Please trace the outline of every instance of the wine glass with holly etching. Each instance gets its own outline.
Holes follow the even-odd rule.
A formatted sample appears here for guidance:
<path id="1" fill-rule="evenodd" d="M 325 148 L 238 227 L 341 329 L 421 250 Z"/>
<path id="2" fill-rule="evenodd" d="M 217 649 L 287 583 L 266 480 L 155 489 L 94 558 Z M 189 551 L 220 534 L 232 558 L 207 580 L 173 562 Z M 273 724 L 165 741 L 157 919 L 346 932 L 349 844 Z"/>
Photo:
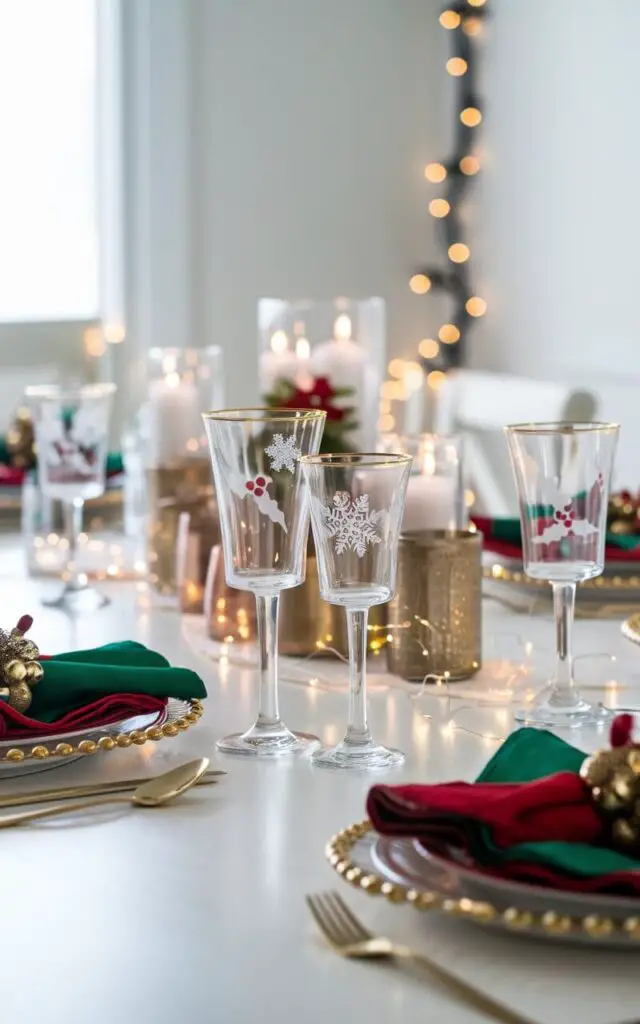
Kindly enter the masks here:
<path id="1" fill-rule="evenodd" d="M 505 428 L 518 495 L 522 535 L 524 571 L 531 579 L 548 581 L 552 585 L 556 633 L 557 658 L 554 678 L 532 705 L 516 712 L 516 720 L 527 724 L 545 726 L 580 727 L 600 723 L 609 716 L 606 711 L 589 703 L 576 689 L 573 672 L 572 639 L 576 585 L 600 575 L 604 569 L 606 526 L 609 486 L 619 429 L 617 424 L 588 422 L 584 423 L 535 423 L 509 426 Z"/>
<path id="2" fill-rule="evenodd" d="M 219 508 L 226 580 L 229 586 L 250 592 L 255 596 L 259 650 L 259 703 L 256 721 L 246 732 L 225 737 L 216 744 L 222 752 L 267 757 L 301 752 L 317 741 L 316 737 L 290 731 L 280 717 L 278 695 L 277 634 L 280 591 L 301 585 L 305 577 L 309 513 L 300 464 L 301 456 L 318 453 L 326 414 L 319 410 L 277 409 L 259 408 L 223 410 L 205 413 L 203 417 L 208 437 Z"/>

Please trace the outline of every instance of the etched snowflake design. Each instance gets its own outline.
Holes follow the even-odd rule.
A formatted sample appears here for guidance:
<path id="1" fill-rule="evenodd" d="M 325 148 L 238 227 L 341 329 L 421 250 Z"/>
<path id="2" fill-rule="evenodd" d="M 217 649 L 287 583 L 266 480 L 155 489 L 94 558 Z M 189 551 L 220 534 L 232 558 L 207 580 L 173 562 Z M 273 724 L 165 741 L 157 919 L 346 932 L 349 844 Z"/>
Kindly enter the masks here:
<path id="1" fill-rule="evenodd" d="M 273 437 L 273 443 L 264 449 L 265 453 L 269 458 L 271 463 L 270 468 L 276 472 L 284 468 L 293 474 L 295 471 L 295 463 L 302 457 L 302 452 L 296 445 L 295 437 L 293 435 L 285 438 L 282 434 L 276 433 Z"/>
<path id="2" fill-rule="evenodd" d="M 385 511 L 369 511 L 369 496 L 364 494 L 352 499 L 348 492 L 339 491 L 334 494 L 332 507 L 322 506 L 322 515 L 328 536 L 336 538 L 336 552 L 340 554 L 347 550 L 354 550 L 359 557 L 365 556 L 367 545 L 380 544 L 381 538 L 374 527 L 385 517 Z"/>

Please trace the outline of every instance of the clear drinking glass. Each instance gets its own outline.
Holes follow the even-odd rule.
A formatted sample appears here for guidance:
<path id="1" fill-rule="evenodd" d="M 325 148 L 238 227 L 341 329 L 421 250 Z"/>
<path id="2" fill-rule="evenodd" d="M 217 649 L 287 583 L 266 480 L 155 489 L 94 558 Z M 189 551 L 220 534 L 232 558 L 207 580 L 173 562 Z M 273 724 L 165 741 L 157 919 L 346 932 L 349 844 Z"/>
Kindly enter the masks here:
<path id="1" fill-rule="evenodd" d="M 62 501 L 68 545 L 66 566 L 63 575 L 64 586 L 60 594 L 52 599 L 44 599 L 43 604 L 64 609 L 75 613 L 95 610 L 109 603 L 109 599 L 89 584 L 85 573 L 79 572 L 77 564 L 78 536 L 82 529 L 84 501 L 101 496 L 104 492 L 109 420 L 112 398 L 117 386 L 110 382 L 75 387 L 48 385 L 27 387 L 26 394 L 33 412 L 38 464 L 38 480 L 43 496 Z"/>
<path id="2" fill-rule="evenodd" d="M 265 409 L 216 410 L 203 415 L 208 437 L 220 514 L 226 581 L 232 587 L 255 594 L 259 646 L 260 688 L 258 716 L 253 726 L 245 733 L 226 737 L 216 744 L 222 752 L 269 756 L 304 751 L 317 737 L 292 733 L 281 720 L 278 705 L 277 664 L 277 640 L 279 591 L 300 585 L 305 577 L 309 514 L 300 465 L 300 456 L 318 453 L 326 416 L 321 410 Z"/>
<path id="3" fill-rule="evenodd" d="M 516 713 L 517 721 L 546 726 L 580 727 L 601 722 L 603 711 L 581 698 L 573 682 L 572 635 L 576 584 L 600 575 L 603 571 L 609 484 L 619 429 L 618 425 L 603 423 L 562 423 L 518 424 L 505 428 L 518 495 L 522 533 L 524 570 L 530 578 L 549 581 L 553 589 L 557 653 L 555 677 L 531 706 Z"/>
<path id="4" fill-rule="evenodd" d="M 386 603 L 395 593 L 398 543 L 412 456 L 405 454 L 348 454 L 312 456 L 302 458 L 302 467 L 310 494 L 311 518 L 319 572 L 321 596 L 329 603 L 344 606 L 347 618 L 350 668 L 348 726 L 344 740 L 332 749 L 314 753 L 314 764 L 335 768 L 386 768 L 403 762 L 404 754 L 377 744 L 371 738 L 367 720 L 366 679 L 367 627 L 368 610 L 373 605 Z"/>

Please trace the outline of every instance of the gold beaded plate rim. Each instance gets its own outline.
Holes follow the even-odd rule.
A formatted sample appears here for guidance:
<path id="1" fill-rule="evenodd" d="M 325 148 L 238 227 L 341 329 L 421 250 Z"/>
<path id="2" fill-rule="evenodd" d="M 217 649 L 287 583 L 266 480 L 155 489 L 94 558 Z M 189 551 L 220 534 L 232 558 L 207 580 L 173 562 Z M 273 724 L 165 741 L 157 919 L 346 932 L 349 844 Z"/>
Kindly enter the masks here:
<path id="1" fill-rule="evenodd" d="M 197 699 L 183 700 L 170 697 L 165 711 L 156 716 L 152 723 L 143 728 L 135 728 L 133 724 L 148 716 L 130 716 L 102 728 L 94 726 L 81 731 L 54 736 L 32 737 L 21 742 L 1 741 L 0 746 L 0 767 L 18 767 L 25 764 L 53 760 L 60 762 L 67 759 L 93 755 L 99 752 L 105 752 L 175 737 L 197 723 L 203 713 L 203 704 Z"/>
<path id="2" fill-rule="evenodd" d="M 564 915 L 553 909 L 545 909 L 538 912 L 513 905 L 501 909 L 489 901 L 465 897 L 451 898 L 436 889 L 421 889 L 390 881 L 374 871 L 361 868 L 351 857 L 351 852 L 359 840 L 375 831 L 369 819 L 351 825 L 334 835 L 325 848 L 325 855 L 330 865 L 344 881 L 370 895 L 384 896 L 392 904 L 406 904 L 420 911 L 435 910 L 482 925 L 501 928 L 517 933 L 530 933 L 556 939 L 571 939 L 640 949 L 640 899 L 638 903 L 638 914 L 620 918 L 596 913 Z"/>

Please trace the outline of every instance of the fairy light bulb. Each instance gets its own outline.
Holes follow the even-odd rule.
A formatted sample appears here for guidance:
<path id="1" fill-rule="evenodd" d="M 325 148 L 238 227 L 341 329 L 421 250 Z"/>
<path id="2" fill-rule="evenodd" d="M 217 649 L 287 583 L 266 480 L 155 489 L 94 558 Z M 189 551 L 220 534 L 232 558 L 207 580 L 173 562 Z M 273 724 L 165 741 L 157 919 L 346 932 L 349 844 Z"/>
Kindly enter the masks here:
<path id="1" fill-rule="evenodd" d="M 462 30 L 467 37 L 478 37 L 482 32 L 482 28 L 483 28 L 481 19 L 477 17 L 465 17 L 462 23 Z"/>
<path id="2" fill-rule="evenodd" d="M 440 351 L 440 345 L 435 339 L 425 338 L 420 341 L 418 348 L 420 356 L 425 359 L 435 359 L 438 355 Z"/>
<path id="3" fill-rule="evenodd" d="M 428 374 L 427 379 L 428 386 L 433 390 L 439 390 L 444 384 L 446 379 L 446 375 L 443 371 L 437 370 L 433 370 Z"/>
<path id="4" fill-rule="evenodd" d="M 472 155 L 465 155 L 459 162 L 459 167 L 462 173 L 468 176 L 472 176 L 478 173 L 480 169 L 480 162 L 478 158 Z"/>
<path id="5" fill-rule="evenodd" d="M 457 242 L 459 243 L 453 243 L 448 249 L 448 255 L 450 260 L 455 263 L 464 263 L 470 258 L 470 252 L 469 248 L 466 244 Z"/>
<path id="6" fill-rule="evenodd" d="M 486 313 L 487 305 L 486 301 L 482 298 L 478 296 L 472 296 L 466 301 L 465 306 L 467 312 L 470 316 L 477 317 L 481 317 Z"/>
<path id="7" fill-rule="evenodd" d="M 86 355 L 91 357 L 98 358 L 106 353 L 106 342 L 99 327 L 88 327 L 83 333 L 83 344 Z"/>
<path id="8" fill-rule="evenodd" d="M 385 381 L 381 386 L 380 393 L 382 398 L 391 401 L 403 400 L 404 394 L 404 389 L 402 383 L 396 379 L 392 381 Z"/>
<path id="9" fill-rule="evenodd" d="M 455 344 L 460 338 L 460 332 L 457 326 L 451 323 L 444 323 L 439 330 L 438 335 L 441 341 L 446 344 Z"/>
<path id="10" fill-rule="evenodd" d="M 452 30 L 456 28 L 460 25 L 461 17 L 458 13 L 452 10 L 444 10 L 439 17 L 439 22 L 442 27 L 448 30 Z"/>
<path id="11" fill-rule="evenodd" d="M 477 107 L 466 107 L 461 112 L 459 116 L 463 125 L 470 128 L 476 127 L 482 122 L 482 113 Z"/>
<path id="12" fill-rule="evenodd" d="M 425 294 L 431 289 L 431 282 L 427 275 L 423 274 L 417 274 L 412 276 L 409 282 L 409 286 L 412 291 L 417 294 Z"/>
<path id="13" fill-rule="evenodd" d="M 395 358 L 390 361 L 388 368 L 389 376 L 401 379 L 404 375 L 407 364 L 404 359 L 399 358 Z"/>
<path id="14" fill-rule="evenodd" d="M 424 374 L 420 365 L 414 361 L 409 361 L 405 364 L 405 368 L 402 380 L 404 386 L 408 392 L 413 392 L 419 390 L 424 385 Z"/>
<path id="15" fill-rule="evenodd" d="M 379 428 L 381 432 L 388 432 L 394 429 L 395 424 L 395 420 L 394 416 L 389 413 L 380 416 L 379 421 Z"/>
<path id="16" fill-rule="evenodd" d="M 463 58 L 457 57 L 451 57 L 446 63 L 446 69 L 448 73 L 454 77 L 459 77 L 465 74 L 468 67 L 467 63 Z"/>
<path id="17" fill-rule="evenodd" d="M 449 202 L 445 199 L 440 198 L 434 199 L 429 203 L 429 211 L 431 215 L 437 218 L 441 218 L 446 217 L 449 213 L 451 208 Z"/>
<path id="18" fill-rule="evenodd" d="M 467 0 L 467 2 L 469 6 L 478 8 L 484 6 L 486 0 Z"/>
<path id="19" fill-rule="evenodd" d="M 440 183 L 445 180 L 447 173 L 445 166 L 438 162 L 432 162 L 426 165 L 424 173 L 426 179 L 433 183 Z"/>

